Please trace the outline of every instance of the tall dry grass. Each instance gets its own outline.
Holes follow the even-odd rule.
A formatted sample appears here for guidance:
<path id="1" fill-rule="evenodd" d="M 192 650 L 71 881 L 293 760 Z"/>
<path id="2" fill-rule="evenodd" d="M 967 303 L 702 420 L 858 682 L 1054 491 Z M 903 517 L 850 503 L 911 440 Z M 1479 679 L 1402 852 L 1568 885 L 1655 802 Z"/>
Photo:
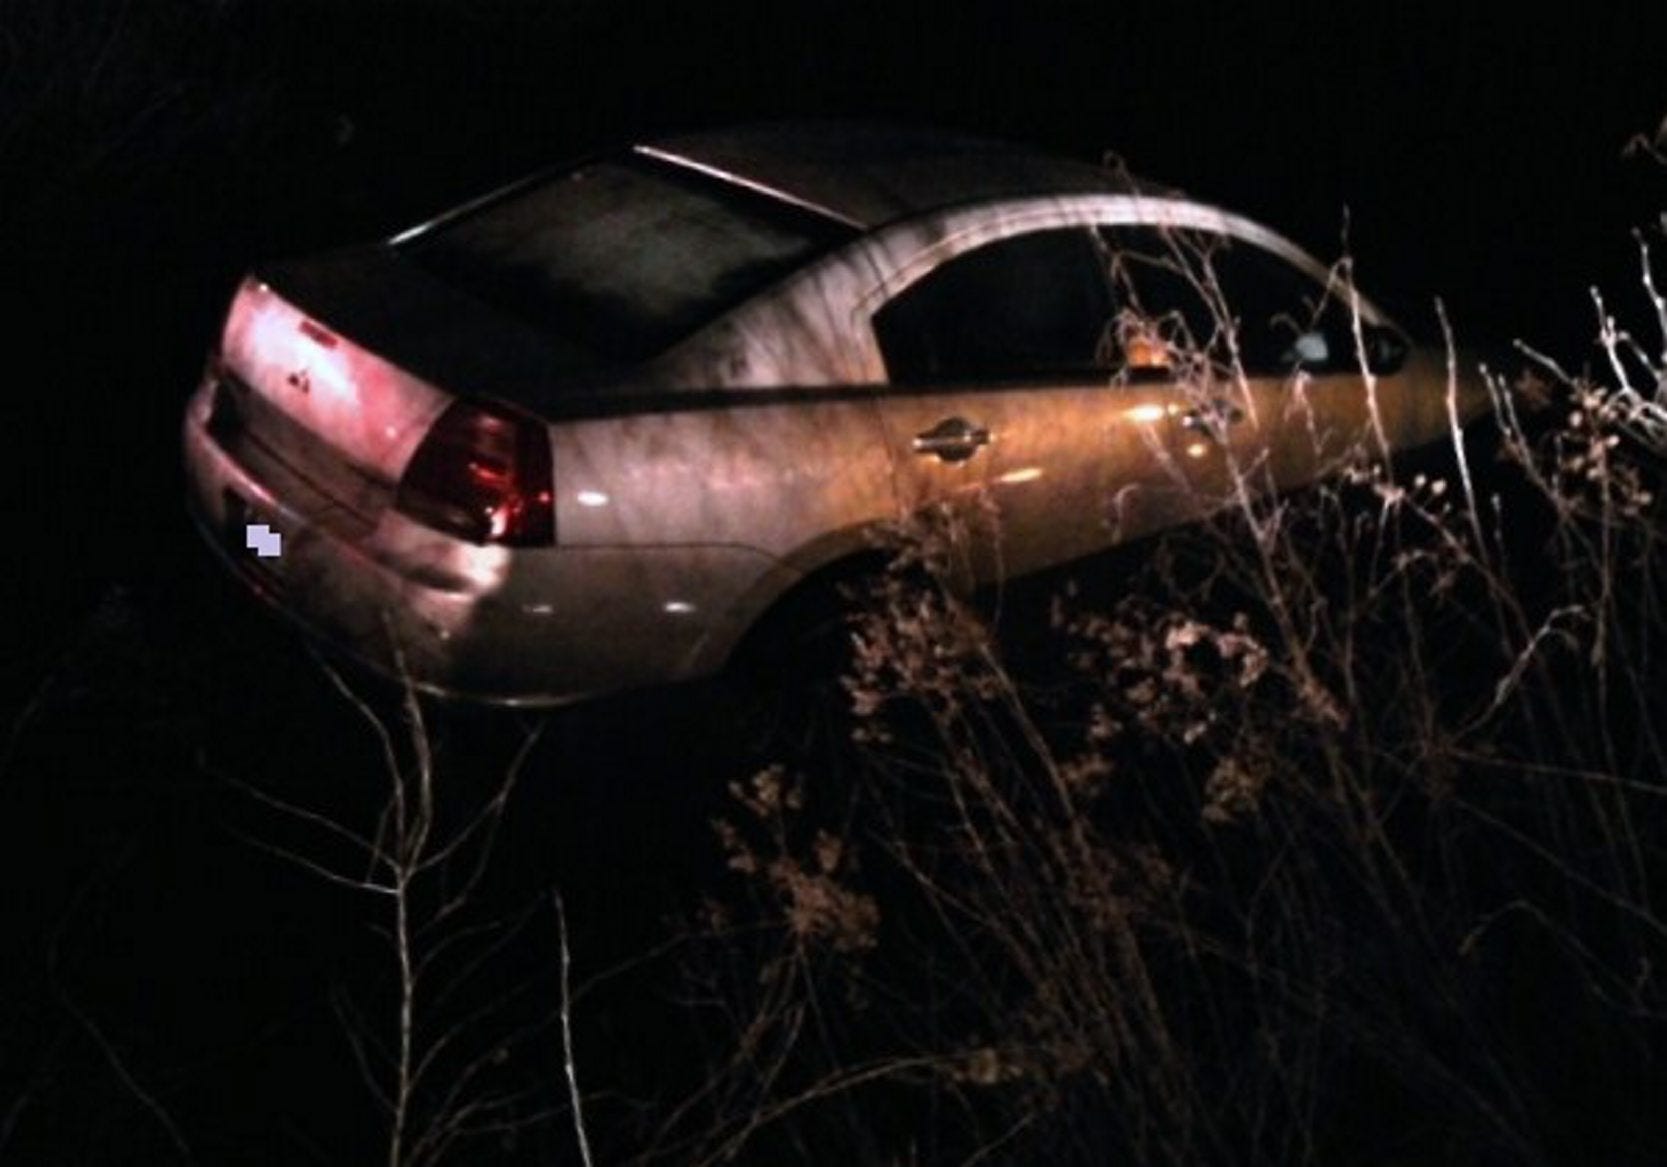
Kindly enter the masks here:
<path id="1" fill-rule="evenodd" d="M 1660 475 L 1667 379 L 1667 317 L 1644 252 L 1645 330 L 1628 334 L 1599 302 L 1599 370 L 1583 376 L 1525 349 L 1536 385 L 1489 370 L 1494 417 L 1462 432 L 1450 383 L 1451 441 L 1433 456 L 1389 460 L 1369 427 L 1318 487 L 1283 496 L 1267 490 L 1261 465 L 1235 465 L 1225 503 L 1208 524 L 1170 532 L 1053 601 L 1047 670 L 1012 667 L 984 612 L 945 584 L 968 534 L 947 511 L 929 511 L 897 525 L 894 562 L 852 615 L 852 753 L 840 778 L 776 766 L 733 788 L 733 810 L 716 825 L 735 881 L 708 899 L 693 971 L 714 1052 L 704 1085 L 679 1108 L 659 1113 L 641 1161 L 1300 1163 L 1660 1161 L 1667 1141 L 1656 1107 L 1663 1081 L 1667 772 Z M 1233 360 L 1204 368 L 1201 396 L 1246 388 Z M 1205 290 L 1214 286 L 1206 253 L 1178 239 L 1173 257 Z"/>

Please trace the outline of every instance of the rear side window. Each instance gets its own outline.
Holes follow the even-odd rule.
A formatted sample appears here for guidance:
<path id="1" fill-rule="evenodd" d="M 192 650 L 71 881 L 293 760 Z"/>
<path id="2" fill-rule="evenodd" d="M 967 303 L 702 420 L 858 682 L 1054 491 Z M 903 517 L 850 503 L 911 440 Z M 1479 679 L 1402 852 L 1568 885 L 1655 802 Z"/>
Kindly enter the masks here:
<path id="1" fill-rule="evenodd" d="M 1106 275 L 1086 229 L 1071 228 L 1037 232 L 997 241 L 950 260 L 903 291 L 874 315 L 873 325 L 890 380 L 897 385 L 938 381 L 991 381 L 1103 375 L 1102 340 L 1114 311 Z"/>
<path id="2" fill-rule="evenodd" d="M 403 254 L 438 277 L 607 363 L 646 360 L 855 234 L 846 225 L 714 177 L 635 155 L 592 163 L 564 175 L 523 188 L 400 245 Z"/>

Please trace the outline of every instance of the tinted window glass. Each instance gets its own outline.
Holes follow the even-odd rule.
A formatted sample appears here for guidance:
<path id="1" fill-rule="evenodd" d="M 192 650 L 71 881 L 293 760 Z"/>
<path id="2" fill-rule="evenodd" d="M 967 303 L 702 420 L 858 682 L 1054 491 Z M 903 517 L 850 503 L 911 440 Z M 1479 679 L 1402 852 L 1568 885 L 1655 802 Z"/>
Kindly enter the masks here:
<path id="1" fill-rule="evenodd" d="M 1113 333 L 1121 363 L 1138 369 L 1141 362 L 1132 358 L 1131 346 L 1137 341 L 1157 344 L 1168 356 L 1163 363 L 1172 367 L 1184 359 L 1180 354 L 1218 355 L 1220 337 L 1216 313 L 1211 312 L 1204 284 L 1174 238 L 1151 228 L 1116 228 L 1099 231 L 1100 262 L 1109 275 L 1117 303 L 1118 326 Z"/>
<path id="2" fill-rule="evenodd" d="M 949 261 L 905 290 L 874 315 L 874 327 L 890 378 L 895 383 L 1002 380 L 1078 375 L 1102 375 L 1101 341 L 1114 312 L 1104 271 L 1086 230 L 1064 228 L 1000 240 Z"/>
<path id="3" fill-rule="evenodd" d="M 1346 303 L 1313 278 L 1284 259 L 1244 241 L 1194 232 L 1167 232 L 1154 228 L 1117 228 L 1101 232 L 1118 288 L 1153 311 L 1178 313 L 1201 348 L 1223 363 L 1231 355 L 1222 323 L 1230 320 L 1235 330 L 1240 358 L 1247 374 L 1284 376 L 1301 366 L 1315 371 L 1352 366 L 1352 322 Z"/>
<path id="4" fill-rule="evenodd" d="M 594 163 L 508 195 L 402 245 L 402 252 L 425 268 L 475 296 L 606 360 L 633 361 L 651 357 L 854 233 L 844 225 L 718 179 L 646 159 L 629 157 Z"/>
<path id="5" fill-rule="evenodd" d="M 1220 284 L 1238 322 L 1241 357 L 1248 371 L 1286 375 L 1301 366 L 1314 371 L 1353 367 L 1352 315 L 1339 289 L 1331 294 L 1323 285 L 1278 256 L 1243 242 L 1220 251 L 1213 262 Z"/>

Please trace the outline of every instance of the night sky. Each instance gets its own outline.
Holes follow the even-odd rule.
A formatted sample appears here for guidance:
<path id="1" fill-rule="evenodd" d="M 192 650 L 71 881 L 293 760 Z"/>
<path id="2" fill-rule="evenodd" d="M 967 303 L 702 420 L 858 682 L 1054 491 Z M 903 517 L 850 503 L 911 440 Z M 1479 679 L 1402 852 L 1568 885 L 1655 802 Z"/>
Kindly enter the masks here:
<path id="1" fill-rule="evenodd" d="M 8 288 L 4 485 L 18 598 L 3 642 L 9 710 L 23 710 L 112 612 L 165 606 L 205 565 L 182 509 L 178 421 L 235 280 L 252 262 L 387 234 L 541 165 L 622 141 L 726 123 L 815 116 L 923 123 L 1008 138 L 1091 160 L 1113 151 L 1135 172 L 1262 221 L 1329 261 L 1348 243 L 1361 283 L 1417 334 L 1434 330 L 1433 298 L 1443 296 L 1461 341 L 1483 348 L 1523 337 L 1575 366 L 1594 357 L 1590 284 L 1610 289 L 1617 308 L 1644 321 L 1632 229 L 1662 234 L 1667 167 L 1625 145 L 1667 127 L 1667 7 L 1649 3 L 1498 7 L 1397 5 L 1221 6 L 1157 3 L 615 3 L 604 0 L 479 0 L 0 0 L 0 259 Z M 0 999 L 1 1086 L 32 1071 L 6 1051 L 54 1049 L 52 989 L 43 971 L 54 929 L 131 837 L 121 808 L 142 805 L 142 772 L 106 778 L 126 746 L 82 756 L 60 802 L 31 715 L 7 712 L 15 729 L 0 776 L 0 933 L 21 938 L 6 965 L 22 988 Z M 176 656 L 167 629 L 222 613 L 195 603 L 123 634 L 137 685 Z M 140 738 L 177 712 L 136 703 Z M 82 837 L 77 815 L 105 816 Z"/>

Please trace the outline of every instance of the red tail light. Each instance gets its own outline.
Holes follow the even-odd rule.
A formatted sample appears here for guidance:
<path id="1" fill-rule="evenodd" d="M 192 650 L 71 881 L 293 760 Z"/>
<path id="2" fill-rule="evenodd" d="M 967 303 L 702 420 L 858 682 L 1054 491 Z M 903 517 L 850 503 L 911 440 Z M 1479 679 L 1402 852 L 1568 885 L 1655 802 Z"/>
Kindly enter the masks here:
<path id="1" fill-rule="evenodd" d="M 547 433 L 542 423 L 494 406 L 459 400 L 446 409 L 420 444 L 402 478 L 395 503 L 398 510 L 425 525 L 477 544 L 516 546 L 550 545 L 554 540 L 553 480 Z"/>

